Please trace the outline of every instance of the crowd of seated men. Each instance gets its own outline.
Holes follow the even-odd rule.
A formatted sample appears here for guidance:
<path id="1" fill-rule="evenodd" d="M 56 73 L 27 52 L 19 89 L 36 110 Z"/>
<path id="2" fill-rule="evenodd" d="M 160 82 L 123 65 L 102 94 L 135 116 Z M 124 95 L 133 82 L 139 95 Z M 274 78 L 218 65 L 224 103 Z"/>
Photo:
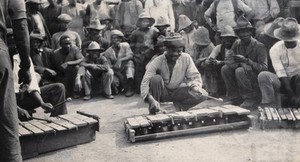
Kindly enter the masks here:
<path id="1" fill-rule="evenodd" d="M 149 113 L 154 114 L 160 110 L 160 102 L 173 102 L 177 111 L 184 111 L 205 100 L 210 96 L 224 98 L 224 102 L 250 109 L 259 106 L 266 106 L 279 107 L 283 106 L 294 107 L 300 106 L 300 82 L 299 75 L 300 69 L 299 30 L 298 17 L 287 9 L 288 0 L 135 0 L 122 0 L 118 1 L 102 0 L 79 1 L 75 0 L 49 0 L 46 5 L 39 0 L 27 0 L 26 4 L 31 44 L 31 59 L 32 67 L 31 74 L 34 81 L 29 85 L 21 86 L 16 83 L 15 90 L 21 115 L 36 108 L 41 107 L 55 116 L 67 113 L 66 105 L 52 106 L 64 101 L 66 97 L 81 98 L 86 101 L 101 95 L 107 99 L 114 99 L 114 95 L 124 94 L 127 98 L 139 93 L 143 100 L 149 104 Z M 14 71 L 18 72 L 18 52 L 14 46 L 12 33 L 7 34 L 10 54 L 14 64 Z"/>

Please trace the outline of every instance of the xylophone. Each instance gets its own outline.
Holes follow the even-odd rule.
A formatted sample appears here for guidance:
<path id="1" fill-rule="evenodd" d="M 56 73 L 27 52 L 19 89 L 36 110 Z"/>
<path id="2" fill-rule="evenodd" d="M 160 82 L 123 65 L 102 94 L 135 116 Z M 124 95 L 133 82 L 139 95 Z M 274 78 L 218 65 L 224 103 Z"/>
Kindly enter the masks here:
<path id="1" fill-rule="evenodd" d="M 19 123 L 19 134 L 22 152 L 23 159 L 27 159 L 38 155 L 42 153 L 49 152 L 55 150 L 72 146 L 89 142 L 95 140 L 95 131 L 99 131 L 99 117 L 97 116 L 88 114 L 84 112 L 77 111 L 77 114 L 71 114 L 61 115 L 57 117 L 50 117 L 48 120 L 50 121 L 32 120 L 28 121 Z"/>
<path id="2" fill-rule="evenodd" d="M 260 128 L 263 129 L 282 128 L 299 128 L 300 126 L 300 109 L 296 108 L 281 108 L 263 107 L 264 108 L 258 107 L 259 111 L 258 120 L 260 124 Z"/>
<path id="3" fill-rule="evenodd" d="M 141 116 L 127 118 L 124 123 L 125 131 L 127 133 L 129 142 L 132 142 L 148 140 L 171 137 L 185 135 L 189 134 L 206 133 L 217 131 L 222 131 L 238 129 L 248 129 L 251 125 L 251 120 L 254 118 L 250 115 L 250 111 L 236 106 L 230 105 L 222 105 L 224 106 L 211 107 L 193 110 L 177 112 L 168 114 L 161 114 Z"/>

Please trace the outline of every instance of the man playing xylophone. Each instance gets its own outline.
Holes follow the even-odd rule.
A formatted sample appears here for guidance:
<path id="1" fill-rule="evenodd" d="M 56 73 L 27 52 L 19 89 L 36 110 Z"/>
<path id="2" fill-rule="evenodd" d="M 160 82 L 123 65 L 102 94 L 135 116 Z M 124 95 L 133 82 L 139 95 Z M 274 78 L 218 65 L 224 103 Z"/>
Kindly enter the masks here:
<path id="1" fill-rule="evenodd" d="M 164 43 L 167 49 L 165 53 L 157 57 L 151 62 L 147 65 L 147 69 L 142 81 L 141 86 L 141 95 L 143 99 L 148 100 L 149 104 L 149 110 L 150 114 L 155 114 L 160 108 L 160 102 L 165 102 L 172 101 L 177 111 L 186 110 L 198 104 L 206 99 L 207 92 L 202 88 L 202 83 L 201 76 L 196 67 L 192 59 L 189 54 L 183 53 L 184 45 L 184 41 L 181 35 L 172 33 L 164 39 Z"/>

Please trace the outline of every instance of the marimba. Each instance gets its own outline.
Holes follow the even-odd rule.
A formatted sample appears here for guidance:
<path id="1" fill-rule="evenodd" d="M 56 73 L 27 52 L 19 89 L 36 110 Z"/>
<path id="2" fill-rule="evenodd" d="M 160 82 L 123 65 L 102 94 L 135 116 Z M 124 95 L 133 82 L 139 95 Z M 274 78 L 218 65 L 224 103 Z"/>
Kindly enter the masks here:
<path id="1" fill-rule="evenodd" d="M 77 114 L 71 114 L 61 115 L 57 117 L 50 117 L 48 122 L 39 120 L 32 120 L 24 122 L 19 122 L 19 134 L 22 152 L 23 159 L 27 159 L 38 155 L 47 152 L 72 146 L 89 142 L 93 141 L 96 137 L 95 131 L 99 131 L 99 117 L 97 116 L 78 111 Z"/>
<path id="2" fill-rule="evenodd" d="M 178 112 L 167 114 L 161 114 L 141 116 L 127 118 L 124 123 L 125 131 L 128 136 L 128 140 L 132 142 L 155 139 L 171 137 L 185 135 L 189 134 L 206 133 L 217 131 L 222 131 L 238 129 L 248 129 L 251 125 L 251 120 L 254 118 L 250 115 L 250 111 L 236 106 L 230 105 L 224 105 L 222 106 L 212 107 L 193 110 Z"/>
<path id="3" fill-rule="evenodd" d="M 300 109 L 296 108 L 279 108 L 265 107 L 263 108 L 259 107 L 259 111 L 258 120 L 260 123 L 260 128 L 263 129 L 282 128 L 299 128 L 300 126 Z"/>

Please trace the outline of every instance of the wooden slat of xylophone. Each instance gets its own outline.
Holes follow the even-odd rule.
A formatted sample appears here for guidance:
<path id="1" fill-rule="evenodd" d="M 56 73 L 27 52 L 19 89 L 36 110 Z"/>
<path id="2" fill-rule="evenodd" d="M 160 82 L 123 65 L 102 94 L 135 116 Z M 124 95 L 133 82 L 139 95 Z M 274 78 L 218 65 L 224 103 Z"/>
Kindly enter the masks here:
<path id="1" fill-rule="evenodd" d="M 142 116 L 138 116 L 140 117 L 136 117 L 136 122 L 137 120 L 140 125 L 141 128 L 142 126 L 142 128 L 150 126 L 150 124 L 148 120 L 144 117 Z"/>
<path id="2" fill-rule="evenodd" d="M 28 122 L 23 122 L 23 126 L 27 129 L 34 133 L 35 134 L 39 135 L 37 134 L 43 134 L 44 132 L 44 131 L 40 129 Z"/>
<path id="3" fill-rule="evenodd" d="M 289 108 L 283 108 L 283 112 L 284 112 L 287 118 L 287 120 L 293 120 L 293 117 L 291 115 L 289 110 L 287 109 Z"/>
<path id="4" fill-rule="evenodd" d="M 250 115 L 250 110 L 245 109 L 234 105 L 222 105 L 223 108 L 224 106 L 224 108 L 233 110 L 239 115 Z"/>
<path id="5" fill-rule="evenodd" d="M 130 127 L 133 128 L 139 128 L 140 127 L 140 123 L 137 121 L 135 117 L 131 117 L 133 118 L 127 118 L 127 122 Z"/>
<path id="6" fill-rule="evenodd" d="M 195 115 L 188 112 L 180 111 L 182 112 L 176 112 L 177 115 L 178 113 L 178 115 L 186 120 L 195 119 Z"/>
<path id="7" fill-rule="evenodd" d="M 88 124 L 88 123 L 82 120 L 80 120 L 78 119 L 73 117 L 73 116 L 67 114 L 65 115 L 59 115 L 58 117 L 70 122 L 70 123 L 74 123 L 72 124 L 82 127 L 80 126 L 84 126 Z"/>
<path id="8" fill-rule="evenodd" d="M 287 118 L 282 108 L 278 108 L 278 112 L 282 120 L 287 120 Z"/>
<path id="9" fill-rule="evenodd" d="M 201 112 L 206 113 L 207 113 L 209 117 L 213 117 L 220 116 L 220 112 L 219 111 L 207 108 L 202 108 L 204 109 L 198 109 L 199 112 L 203 111 Z"/>
<path id="10" fill-rule="evenodd" d="M 161 122 L 157 115 L 149 115 L 145 117 L 151 121 L 151 123 L 155 124 L 156 123 L 161 123 Z"/>
<path id="11" fill-rule="evenodd" d="M 273 119 L 269 108 L 267 107 L 263 108 L 265 109 L 265 113 L 266 113 L 267 120 L 272 120 Z"/>
<path id="12" fill-rule="evenodd" d="M 208 113 L 203 111 L 200 110 L 202 109 L 197 109 L 195 110 L 189 110 L 188 112 L 195 115 L 197 117 L 203 117 L 208 116 Z"/>
<path id="13" fill-rule="evenodd" d="M 19 134 L 22 136 L 30 135 L 33 134 L 33 133 L 22 126 L 24 124 L 20 123 L 19 126 Z"/>
<path id="14" fill-rule="evenodd" d="M 156 118 L 162 122 L 170 121 L 171 119 L 168 115 L 162 114 L 158 114 L 154 116 L 158 117 Z"/>
<path id="15" fill-rule="evenodd" d="M 78 114 L 74 114 L 73 117 L 84 121 L 90 124 L 90 125 L 93 124 L 98 123 L 98 121 L 93 118 Z"/>
<path id="16" fill-rule="evenodd" d="M 270 112 L 272 116 L 273 120 L 278 120 L 278 117 L 275 111 L 277 111 L 273 108 L 269 107 Z"/>
<path id="17" fill-rule="evenodd" d="M 29 121 L 31 124 L 37 127 L 45 132 L 51 133 L 49 132 L 54 132 L 56 131 L 52 128 L 44 124 L 44 123 L 48 123 L 46 122 L 38 121 L 36 120 L 32 120 L 34 121 Z"/>
<path id="18" fill-rule="evenodd" d="M 294 122 L 296 119 L 297 118 L 293 115 L 295 114 L 293 113 L 291 108 L 288 108 L 289 111 L 293 119 Z"/>
<path id="19" fill-rule="evenodd" d="M 73 129 L 78 129 L 78 126 L 77 126 L 73 124 L 68 121 L 65 120 L 61 118 L 55 117 L 51 118 L 51 120 L 57 124 L 66 128 L 70 130 Z"/>
<path id="20" fill-rule="evenodd" d="M 221 115 L 225 114 L 223 115 L 230 115 L 237 114 L 237 112 L 232 110 L 220 107 L 216 106 L 217 107 L 210 107 L 210 109 L 218 111 L 223 114 L 221 114 Z"/>
<path id="21" fill-rule="evenodd" d="M 294 108 L 292 110 L 294 114 L 296 119 L 299 120 L 300 120 L 300 111 L 299 113 L 298 109 Z"/>
<path id="22" fill-rule="evenodd" d="M 57 124 L 53 122 L 49 123 L 46 124 L 46 125 L 52 128 L 57 131 L 62 131 L 67 130 L 67 128 Z"/>

